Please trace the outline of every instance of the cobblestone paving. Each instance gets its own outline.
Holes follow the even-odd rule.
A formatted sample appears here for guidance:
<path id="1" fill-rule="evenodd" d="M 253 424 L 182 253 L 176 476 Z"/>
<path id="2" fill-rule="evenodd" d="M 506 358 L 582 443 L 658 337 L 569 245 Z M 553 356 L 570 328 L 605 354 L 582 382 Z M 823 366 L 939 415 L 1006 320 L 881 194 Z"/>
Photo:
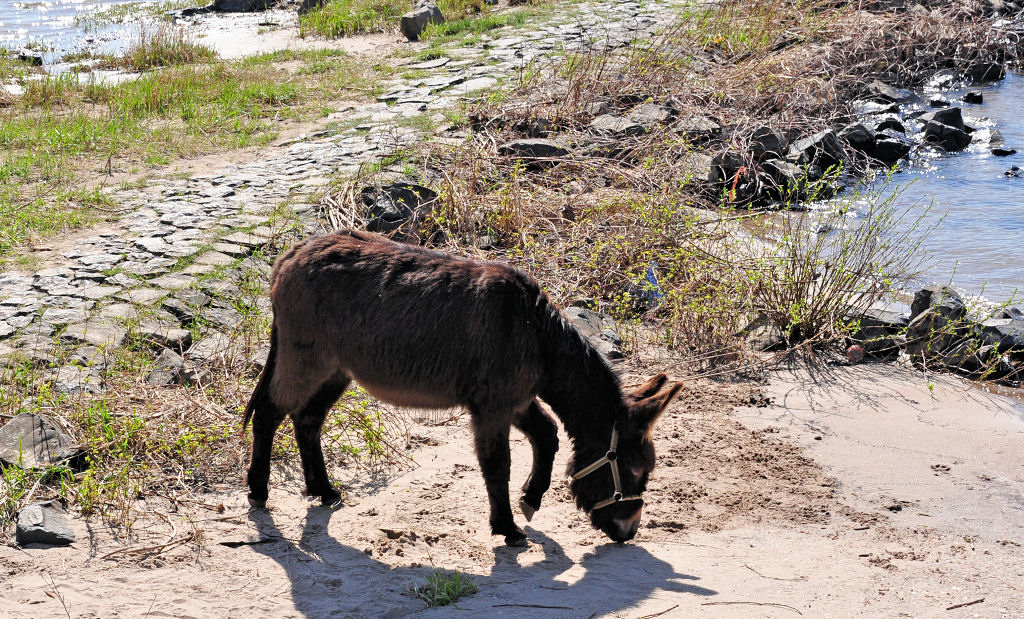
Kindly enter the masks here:
<path id="1" fill-rule="evenodd" d="M 237 303 L 244 274 L 256 272 L 264 280 L 270 269 L 264 250 L 279 241 L 287 226 L 270 222 L 284 219 L 294 233 L 307 234 L 319 228 L 315 206 L 307 203 L 329 175 L 358 170 L 361 165 L 382 159 L 403 146 L 428 138 L 401 119 L 445 110 L 519 72 L 528 62 L 564 51 L 623 47 L 634 39 L 648 37 L 673 16 L 666 3 L 623 0 L 578 7 L 570 14 L 542 23 L 492 31 L 473 47 L 452 47 L 444 57 L 404 65 L 428 76 L 388 81 L 378 102 L 328 116 L 328 121 L 341 121 L 348 130 L 315 134 L 275 152 L 267 158 L 181 179 L 155 179 L 142 189 L 116 191 L 112 196 L 128 212 L 103 233 L 83 237 L 60 256 L 61 264 L 32 273 L 12 271 L 0 273 L 0 366 L 12 359 L 26 359 L 47 371 L 43 378 L 65 393 L 102 391 L 102 373 L 110 348 L 124 345 L 129 336 L 163 351 L 149 380 L 155 384 L 193 380 L 196 372 L 184 369 L 211 360 L 231 346 L 230 334 L 242 319 Z M 57 360 L 53 353 L 56 342 L 75 349 L 69 362 Z M 258 308 L 270 314 L 264 294 L 254 300 Z M 282 206 L 295 216 L 272 218 Z"/>

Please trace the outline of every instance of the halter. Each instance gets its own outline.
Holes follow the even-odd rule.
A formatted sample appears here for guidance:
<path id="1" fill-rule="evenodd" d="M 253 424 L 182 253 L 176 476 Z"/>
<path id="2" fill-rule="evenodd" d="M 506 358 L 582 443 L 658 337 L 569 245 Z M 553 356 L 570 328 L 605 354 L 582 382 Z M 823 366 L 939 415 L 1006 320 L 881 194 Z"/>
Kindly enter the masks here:
<path id="1" fill-rule="evenodd" d="M 614 493 L 611 498 L 602 501 L 591 507 L 592 511 L 623 501 L 642 500 L 642 495 L 623 496 L 622 491 L 616 453 L 618 438 L 617 429 L 613 426 L 610 445 L 609 449 L 604 456 L 572 476 L 574 480 L 578 480 L 594 472 L 606 464 L 610 465 L 614 486 Z"/>

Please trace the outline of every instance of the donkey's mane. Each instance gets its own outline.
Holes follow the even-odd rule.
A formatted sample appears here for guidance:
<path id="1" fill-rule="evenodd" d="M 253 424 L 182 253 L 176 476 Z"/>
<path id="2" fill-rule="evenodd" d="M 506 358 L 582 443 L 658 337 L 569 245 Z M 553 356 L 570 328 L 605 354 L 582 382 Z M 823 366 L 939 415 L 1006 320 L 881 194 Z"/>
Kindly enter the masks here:
<path id="1" fill-rule="evenodd" d="M 591 437 L 598 428 L 614 421 L 622 400 L 620 382 L 605 359 L 573 325 L 569 323 L 543 292 L 539 292 L 536 303 L 537 319 L 542 328 L 547 370 L 539 395 L 562 421 L 568 434 L 574 439 Z M 606 440 L 606 436 L 602 431 L 600 441 Z"/>

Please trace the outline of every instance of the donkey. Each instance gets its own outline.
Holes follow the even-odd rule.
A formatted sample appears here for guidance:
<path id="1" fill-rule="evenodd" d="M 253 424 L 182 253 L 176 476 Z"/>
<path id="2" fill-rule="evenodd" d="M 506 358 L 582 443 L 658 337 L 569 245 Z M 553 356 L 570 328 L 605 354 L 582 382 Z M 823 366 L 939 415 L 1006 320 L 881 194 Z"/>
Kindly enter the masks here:
<path id="1" fill-rule="evenodd" d="M 268 360 L 244 413 L 243 428 L 253 420 L 253 448 L 247 479 L 251 506 L 262 509 L 267 501 L 273 436 L 287 413 L 292 417 L 308 495 L 320 497 L 323 504 L 337 504 L 341 496 L 328 478 L 321 445 L 321 429 L 327 413 L 353 379 L 379 400 L 401 406 L 428 408 L 465 407 L 470 412 L 476 451 L 489 497 L 491 530 L 511 546 L 526 546 L 526 535 L 514 520 L 509 497 L 510 461 L 509 432 L 513 425 L 525 434 L 534 450 L 532 467 L 519 506 L 530 521 L 550 485 L 553 461 L 558 445 L 556 424 L 537 402 L 541 397 L 560 419 L 573 445 L 568 471 L 577 507 L 589 513 L 592 525 L 619 543 L 633 538 L 638 528 L 646 485 L 656 460 L 650 434 L 655 421 L 683 386 L 679 382 L 662 391 L 668 377 L 661 373 L 627 394 L 606 362 L 560 313 L 532 277 L 503 263 L 474 261 L 395 242 L 373 233 L 345 230 L 301 241 L 276 262 L 271 277 L 271 298 L 274 314 Z"/>

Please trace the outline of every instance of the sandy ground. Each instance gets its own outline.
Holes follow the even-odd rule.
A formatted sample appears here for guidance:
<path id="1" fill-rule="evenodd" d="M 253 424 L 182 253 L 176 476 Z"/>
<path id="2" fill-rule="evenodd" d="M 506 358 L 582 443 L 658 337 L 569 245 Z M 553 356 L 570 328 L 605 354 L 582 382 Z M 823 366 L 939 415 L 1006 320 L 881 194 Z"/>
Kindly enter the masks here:
<path id="1" fill-rule="evenodd" d="M 387 484 L 352 478 L 345 506 L 332 511 L 300 497 L 297 465 L 277 465 L 267 513 L 247 510 L 239 467 L 239 483 L 177 505 L 177 512 L 156 516 L 167 507 L 151 501 L 128 542 L 116 541 L 100 522 L 75 521 L 79 542 L 68 548 L 0 548 L 0 615 L 26 617 L 319 617 L 478 616 L 583 617 L 721 616 L 725 617 L 854 616 L 1024 617 L 1024 413 L 1019 402 L 983 393 L 952 377 L 927 377 L 888 366 L 863 365 L 810 371 L 800 366 L 777 371 L 764 389 L 707 382 L 692 382 L 656 430 L 659 462 L 648 493 L 643 526 L 634 543 L 612 545 L 573 508 L 564 481 L 557 480 L 528 529 L 531 545 L 512 550 L 488 534 L 486 499 L 464 417 L 454 420 L 437 414 L 409 418 L 414 465 L 394 474 Z M 429 574 L 430 566 L 464 571 L 481 589 L 452 607 L 428 610 L 410 591 Z M 529 445 L 515 434 L 513 484 L 519 485 L 528 473 Z M 563 470 L 569 447 L 564 441 L 555 470 Z M 951 606 L 983 599 L 979 603 L 947 611 Z"/>

